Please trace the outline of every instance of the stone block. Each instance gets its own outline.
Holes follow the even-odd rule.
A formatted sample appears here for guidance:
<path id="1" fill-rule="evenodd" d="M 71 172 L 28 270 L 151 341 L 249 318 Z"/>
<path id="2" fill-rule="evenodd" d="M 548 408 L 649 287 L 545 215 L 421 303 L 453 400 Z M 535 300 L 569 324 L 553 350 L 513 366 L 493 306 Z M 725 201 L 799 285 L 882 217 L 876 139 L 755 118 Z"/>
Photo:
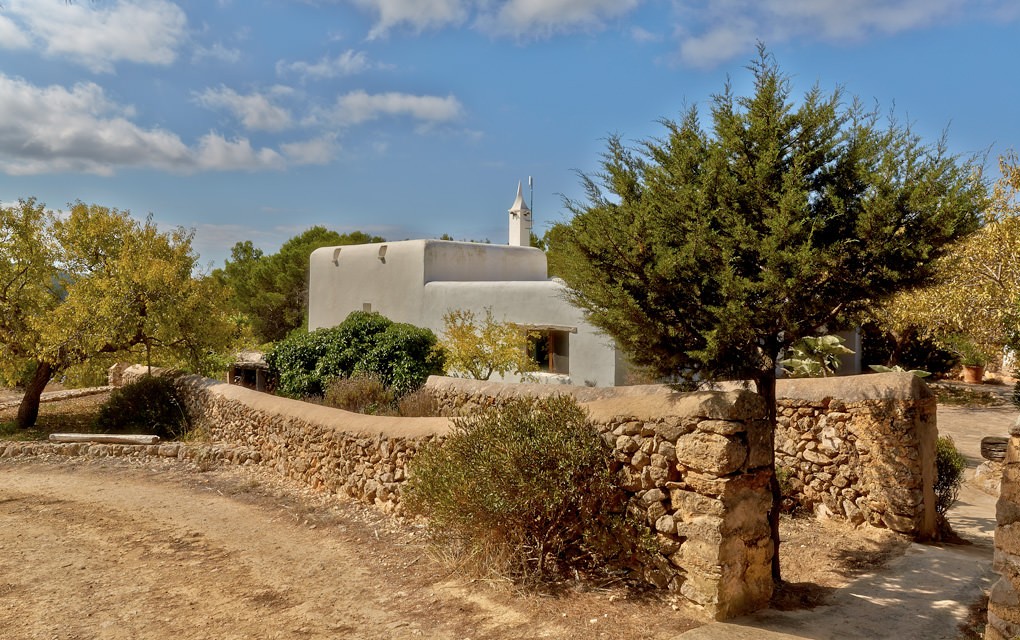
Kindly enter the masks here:
<path id="1" fill-rule="evenodd" d="M 655 529 L 658 533 L 667 534 L 677 534 L 677 526 L 673 516 L 667 514 L 661 516 L 655 520 Z"/>
<path id="2" fill-rule="evenodd" d="M 1020 556 L 1020 523 L 1012 523 L 1010 524 L 999 524 L 996 528 L 994 536 L 996 549 L 1002 552 L 1018 556 Z"/>
<path id="3" fill-rule="evenodd" d="M 680 437 L 677 441 L 677 455 L 678 463 L 687 468 L 721 475 L 729 474 L 741 469 L 747 459 L 747 448 L 740 440 L 712 433 L 695 432 Z"/>
<path id="4" fill-rule="evenodd" d="M 723 516 L 725 512 L 725 507 L 721 499 L 714 498 L 692 491 L 681 489 L 671 489 L 670 493 L 671 507 L 681 519 L 690 519 L 697 514 L 717 516 Z"/>
<path id="5" fill-rule="evenodd" d="M 745 423 L 741 422 L 722 420 L 705 420 L 698 423 L 697 430 L 727 436 L 731 436 L 746 431 Z"/>
<path id="6" fill-rule="evenodd" d="M 690 518 L 685 518 L 676 522 L 676 531 L 678 536 L 686 538 L 690 541 L 694 540 L 718 545 L 724 540 L 723 527 L 724 519 L 718 516 L 704 515 L 696 515 Z"/>

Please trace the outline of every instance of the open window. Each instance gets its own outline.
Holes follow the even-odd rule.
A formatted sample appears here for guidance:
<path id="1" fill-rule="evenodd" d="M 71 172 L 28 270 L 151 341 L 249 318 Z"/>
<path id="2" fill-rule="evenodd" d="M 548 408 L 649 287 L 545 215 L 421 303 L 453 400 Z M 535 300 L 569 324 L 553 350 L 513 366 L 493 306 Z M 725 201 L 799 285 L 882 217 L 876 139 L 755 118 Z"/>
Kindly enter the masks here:
<path id="1" fill-rule="evenodd" d="M 541 372 L 569 375 L 569 334 L 575 331 L 542 327 L 528 328 L 528 356 L 537 363 Z"/>

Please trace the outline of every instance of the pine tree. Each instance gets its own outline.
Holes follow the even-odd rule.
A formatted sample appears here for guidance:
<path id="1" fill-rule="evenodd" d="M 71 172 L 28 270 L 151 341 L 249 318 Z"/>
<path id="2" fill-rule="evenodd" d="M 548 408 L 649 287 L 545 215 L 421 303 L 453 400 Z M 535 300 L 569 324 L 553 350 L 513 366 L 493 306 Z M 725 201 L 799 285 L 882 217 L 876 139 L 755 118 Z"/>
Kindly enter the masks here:
<path id="1" fill-rule="evenodd" d="M 550 232 L 552 269 L 568 283 L 570 300 L 586 311 L 590 321 L 613 337 L 633 362 L 655 374 L 688 387 L 714 380 L 751 380 L 769 408 L 769 418 L 774 429 L 776 363 L 784 349 L 799 338 L 831 330 L 846 315 L 924 281 L 947 245 L 976 228 L 987 192 L 973 163 L 948 154 L 943 143 L 929 144 L 891 118 L 886 127 L 856 100 L 845 103 L 842 89 L 826 95 L 816 86 L 794 105 L 789 80 L 763 47 L 749 68 L 754 77 L 754 94 L 737 97 L 729 83 L 712 100 L 710 130 L 703 129 L 696 108 L 690 108 L 679 121 L 662 120 L 667 135 L 628 148 L 618 135 L 610 138 L 598 173 L 581 176 L 587 199 L 565 203 L 573 217 Z M 779 582 L 778 482 L 773 478 L 773 577 Z"/>

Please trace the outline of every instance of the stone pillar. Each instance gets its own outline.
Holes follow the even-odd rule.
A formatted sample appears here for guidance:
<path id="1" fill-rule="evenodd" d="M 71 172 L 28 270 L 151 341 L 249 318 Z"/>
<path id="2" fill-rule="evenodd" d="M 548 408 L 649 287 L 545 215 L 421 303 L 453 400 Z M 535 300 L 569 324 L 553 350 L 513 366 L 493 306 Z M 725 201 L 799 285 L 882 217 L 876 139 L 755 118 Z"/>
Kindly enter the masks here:
<path id="1" fill-rule="evenodd" d="M 1011 428 L 1010 438 L 1004 463 L 1000 494 L 996 508 L 997 527 L 995 533 L 995 546 L 993 567 L 1001 576 L 991 590 L 988 607 L 988 622 L 985 633 L 985 640 L 1009 640 L 1020 636 L 1020 420 Z"/>

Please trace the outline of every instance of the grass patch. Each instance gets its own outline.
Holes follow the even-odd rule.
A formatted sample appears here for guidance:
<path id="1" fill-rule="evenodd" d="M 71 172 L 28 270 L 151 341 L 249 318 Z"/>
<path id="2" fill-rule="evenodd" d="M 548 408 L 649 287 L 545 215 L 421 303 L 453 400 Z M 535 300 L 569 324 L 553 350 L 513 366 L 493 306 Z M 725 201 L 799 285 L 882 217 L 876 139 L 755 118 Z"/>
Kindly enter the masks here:
<path id="1" fill-rule="evenodd" d="M 936 395 L 937 403 L 949 406 L 976 407 L 986 407 L 1003 406 L 1007 403 L 1001 396 L 991 391 L 983 391 L 936 383 L 928 385 Z"/>
<path id="2" fill-rule="evenodd" d="M 109 398 L 109 393 L 103 393 L 59 401 L 45 402 L 40 405 L 39 416 L 34 427 L 27 430 L 18 429 L 15 424 L 18 407 L 14 406 L 0 411 L 0 441 L 33 441 L 46 440 L 50 433 L 95 433 L 94 421 L 99 408 Z"/>

